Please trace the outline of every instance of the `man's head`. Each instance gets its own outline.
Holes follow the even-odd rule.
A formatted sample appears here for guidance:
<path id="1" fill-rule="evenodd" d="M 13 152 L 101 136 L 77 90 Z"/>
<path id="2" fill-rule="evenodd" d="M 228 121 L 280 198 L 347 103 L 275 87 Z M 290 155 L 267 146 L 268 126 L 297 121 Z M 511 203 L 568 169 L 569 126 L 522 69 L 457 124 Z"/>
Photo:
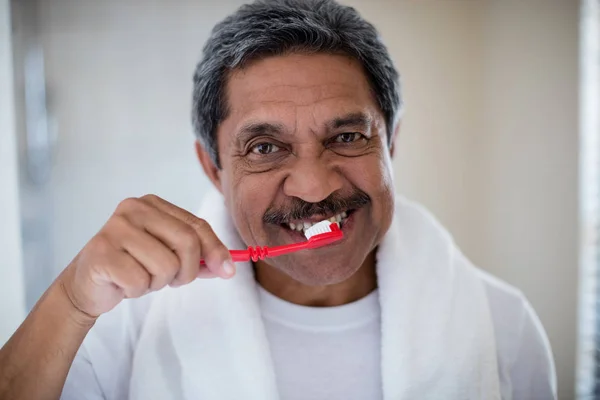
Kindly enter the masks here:
<path id="1" fill-rule="evenodd" d="M 336 245 L 270 260 L 269 264 L 304 284 L 323 285 L 342 282 L 357 271 L 367 256 L 377 245 L 389 227 L 393 212 L 393 190 L 390 158 L 401 104 L 398 77 L 386 49 L 373 26 L 361 19 L 356 11 L 329 0 L 286 0 L 282 1 L 261 1 L 244 6 L 215 27 L 194 76 L 193 121 L 199 143 L 198 152 L 205 171 L 222 193 L 240 236 L 247 245 L 282 245 L 303 240 L 302 227 L 329 217 L 341 216 L 345 239 Z"/>

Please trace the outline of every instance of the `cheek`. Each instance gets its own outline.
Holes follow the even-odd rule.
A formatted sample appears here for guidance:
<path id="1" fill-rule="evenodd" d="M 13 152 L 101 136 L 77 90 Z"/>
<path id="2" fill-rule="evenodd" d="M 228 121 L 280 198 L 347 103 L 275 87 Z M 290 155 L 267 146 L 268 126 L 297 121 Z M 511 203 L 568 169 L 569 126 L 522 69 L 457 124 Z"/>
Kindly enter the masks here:
<path id="1" fill-rule="evenodd" d="M 356 186 L 368 194 L 376 204 L 389 198 L 393 192 L 393 179 L 392 166 L 385 154 L 374 154 L 374 155 L 357 160 L 352 161 L 347 169 L 349 178 L 353 181 Z"/>
<path id="2" fill-rule="evenodd" d="M 275 197 L 277 185 L 275 184 L 275 180 L 265 174 L 250 175 L 246 174 L 241 174 L 241 176 L 237 176 L 232 179 L 232 183 L 229 188 L 228 202 L 228 209 L 232 215 L 235 225 L 242 239 L 246 245 L 253 245 L 264 244 L 266 237 L 262 220 L 265 212 L 272 203 Z"/>
<path id="3" fill-rule="evenodd" d="M 393 214 L 394 202 L 394 188 L 392 166 L 388 156 L 387 158 L 384 152 L 366 158 L 353 161 L 346 170 L 348 179 L 352 181 L 355 186 L 364 191 L 370 196 L 372 203 L 371 217 L 374 223 L 381 229 L 385 231 L 390 223 Z"/>

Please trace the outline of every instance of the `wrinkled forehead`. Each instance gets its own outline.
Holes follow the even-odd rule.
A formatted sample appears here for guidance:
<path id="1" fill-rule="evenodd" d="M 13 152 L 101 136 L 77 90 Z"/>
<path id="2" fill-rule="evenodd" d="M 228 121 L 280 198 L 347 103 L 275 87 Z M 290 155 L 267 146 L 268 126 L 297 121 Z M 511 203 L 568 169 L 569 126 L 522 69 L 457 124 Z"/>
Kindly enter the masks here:
<path id="1" fill-rule="evenodd" d="M 241 127 L 253 121 L 258 122 L 262 120 L 282 124 L 311 123 L 316 126 L 325 126 L 335 120 L 345 116 L 362 114 L 371 121 L 383 120 L 367 79 L 359 63 L 346 56 L 323 54 L 309 55 L 294 54 L 282 56 L 272 57 L 251 63 L 244 68 L 231 73 L 227 82 L 226 91 L 228 114 L 223 124 L 227 126 L 226 131 L 239 131 Z"/>

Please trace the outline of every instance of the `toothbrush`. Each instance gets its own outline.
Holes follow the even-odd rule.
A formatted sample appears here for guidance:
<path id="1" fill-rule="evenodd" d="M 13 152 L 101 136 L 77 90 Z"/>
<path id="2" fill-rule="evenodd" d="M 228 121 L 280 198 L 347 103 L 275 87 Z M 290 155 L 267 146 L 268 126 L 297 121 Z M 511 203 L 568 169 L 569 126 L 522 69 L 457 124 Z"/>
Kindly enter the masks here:
<path id="1" fill-rule="evenodd" d="M 308 241 L 292 244 L 272 247 L 262 246 L 264 247 L 257 246 L 255 247 L 249 246 L 247 250 L 230 250 L 231 257 L 234 262 L 239 262 L 256 261 L 288 254 L 307 249 L 315 249 L 330 244 L 343 238 L 343 233 L 336 222 L 331 223 L 328 219 L 315 224 L 306 230 L 305 235 Z M 201 260 L 201 264 L 205 264 L 204 260 Z"/>

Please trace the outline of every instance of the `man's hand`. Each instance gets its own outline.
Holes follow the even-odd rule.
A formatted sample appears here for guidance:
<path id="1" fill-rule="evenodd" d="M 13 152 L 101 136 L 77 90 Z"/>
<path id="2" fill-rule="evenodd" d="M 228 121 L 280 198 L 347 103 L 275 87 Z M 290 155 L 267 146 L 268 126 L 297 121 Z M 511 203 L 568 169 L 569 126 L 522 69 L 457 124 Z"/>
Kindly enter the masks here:
<path id="1" fill-rule="evenodd" d="M 132 198 L 122 201 L 105 225 L 86 245 L 66 269 L 59 279 L 60 283 L 73 305 L 80 311 L 92 317 L 96 317 L 112 309 L 124 298 L 136 298 L 169 285 L 175 287 L 187 284 L 198 278 L 230 277 L 236 272 L 228 250 L 205 221 L 182 209 L 154 195 L 148 195 L 140 198 Z M 200 259 L 205 259 L 206 266 L 200 266 Z"/>
<path id="2" fill-rule="evenodd" d="M 179 286 L 192 282 L 195 278 L 230 277 L 236 272 L 228 251 L 205 221 L 155 196 L 150 195 L 123 201 L 101 230 L 87 244 L 45 293 L 20 327 L 0 351 L 0 399 L 58 399 L 71 364 L 82 342 L 98 316 L 112 309 L 124 298 L 135 298 L 168 285 Z M 200 266 L 200 259 L 205 259 L 206 266 Z"/>

